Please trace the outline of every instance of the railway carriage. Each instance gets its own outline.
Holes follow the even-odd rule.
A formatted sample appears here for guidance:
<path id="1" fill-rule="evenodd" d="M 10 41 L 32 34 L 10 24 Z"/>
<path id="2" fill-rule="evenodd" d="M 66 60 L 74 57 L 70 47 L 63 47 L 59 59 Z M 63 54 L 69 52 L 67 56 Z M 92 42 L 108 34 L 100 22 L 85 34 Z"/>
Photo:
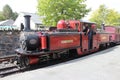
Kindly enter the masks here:
<path id="1" fill-rule="evenodd" d="M 111 33 L 110 36 L 110 41 L 113 43 L 119 43 L 120 41 L 120 27 L 112 26 L 105 26 L 105 31 L 109 33 Z"/>

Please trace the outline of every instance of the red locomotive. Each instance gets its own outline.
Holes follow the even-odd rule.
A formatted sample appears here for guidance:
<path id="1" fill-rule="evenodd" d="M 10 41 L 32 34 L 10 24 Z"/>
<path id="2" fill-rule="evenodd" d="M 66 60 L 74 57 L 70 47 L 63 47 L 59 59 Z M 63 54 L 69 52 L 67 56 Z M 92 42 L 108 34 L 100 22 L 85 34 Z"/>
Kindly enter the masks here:
<path id="1" fill-rule="evenodd" d="M 19 67 L 26 67 L 32 64 L 38 63 L 39 62 L 48 61 L 52 59 L 55 59 L 60 58 L 64 55 L 78 55 L 80 56 L 88 53 L 97 51 L 99 48 L 111 46 L 119 42 L 120 42 L 120 28 L 115 28 L 108 26 L 110 27 L 105 27 L 105 28 L 104 32 L 98 32 L 96 26 L 96 24 L 92 22 L 88 22 L 75 20 L 68 20 L 70 21 L 60 20 L 58 23 L 56 29 L 47 31 L 37 31 L 37 32 L 30 30 L 30 15 L 26 15 L 25 18 L 25 28 L 23 32 L 21 32 L 20 39 L 20 48 L 15 50 L 18 55 L 18 59 L 17 59 Z M 116 29 L 117 31 L 117 32 L 115 31 Z"/>

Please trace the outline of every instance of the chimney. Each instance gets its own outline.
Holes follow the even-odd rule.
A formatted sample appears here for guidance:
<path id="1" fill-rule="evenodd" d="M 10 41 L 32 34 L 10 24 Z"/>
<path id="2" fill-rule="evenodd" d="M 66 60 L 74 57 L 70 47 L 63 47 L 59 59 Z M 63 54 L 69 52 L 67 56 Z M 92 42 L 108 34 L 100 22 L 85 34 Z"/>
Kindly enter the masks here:
<path id="1" fill-rule="evenodd" d="M 26 15 L 24 16 L 25 22 L 24 26 L 25 24 L 24 28 L 25 27 L 24 31 L 30 31 L 31 30 L 30 27 L 30 17 L 32 16 L 28 15 Z"/>

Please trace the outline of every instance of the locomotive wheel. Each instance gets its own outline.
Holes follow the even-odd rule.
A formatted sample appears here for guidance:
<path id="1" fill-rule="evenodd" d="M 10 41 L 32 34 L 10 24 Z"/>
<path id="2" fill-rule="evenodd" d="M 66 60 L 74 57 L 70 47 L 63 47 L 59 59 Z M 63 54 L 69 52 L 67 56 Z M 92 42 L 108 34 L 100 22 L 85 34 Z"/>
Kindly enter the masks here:
<path id="1" fill-rule="evenodd" d="M 20 70 L 22 67 L 22 60 L 21 56 L 17 56 L 17 65 Z"/>
<path id="2" fill-rule="evenodd" d="M 30 67 L 29 62 L 29 58 L 25 56 L 18 56 L 17 60 L 17 64 L 19 69 L 26 69 Z"/>
<path id="3" fill-rule="evenodd" d="M 23 62 L 25 67 L 28 68 L 30 67 L 29 62 L 29 57 L 24 57 L 23 61 L 24 60 Z"/>

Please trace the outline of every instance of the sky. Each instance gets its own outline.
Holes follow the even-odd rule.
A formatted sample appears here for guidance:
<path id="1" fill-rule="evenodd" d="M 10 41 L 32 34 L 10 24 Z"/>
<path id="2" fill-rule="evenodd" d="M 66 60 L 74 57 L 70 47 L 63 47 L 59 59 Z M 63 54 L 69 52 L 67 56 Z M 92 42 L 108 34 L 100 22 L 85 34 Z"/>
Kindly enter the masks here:
<path id="1" fill-rule="evenodd" d="M 34 13 L 38 10 L 36 9 L 37 5 L 37 0 L 0 0 L 0 11 L 2 11 L 4 5 L 5 6 L 7 4 L 11 7 L 14 12 L 19 12 L 17 13 L 22 12 L 29 12 Z"/>
<path id="2" fill-rule="evenodd" d="M 2 11 L 4 5 L 7 4 L 11 7 L 14 12 L 19 12 L 17 13 L 21 12 L 25 12 L 36 13 L 37 11 L 36 6 L 37 8 L 37 0 L 0 0 L 0 11 Z M 92 9 L 92 10 L 89 14 L 89 15 L 94 11 L 97 9 L 98 9 L 98 8 L 101 4 L 105 4 L 106 6 L 107 7 L 111 9 L 114 9 L 120 13 L 120 7 L 119 9 L 120 1 L 120 0 L 86 0 L 87 7 Z"/>
<path id="3" fill-rule="evenodd" d="M 113 9 L 114 9 L 119 12 L 120 12 L 120 7 L 119 9 L 120 1 L 120 0 L 87 0 L 86 2 L 87 6 L 92 8 L 92 10 L 94 10 L 98 8 L 101 4 L 105 4 L 106 6 L 107 7 Z"/>
<path id="4" fill-rule="evenodd" d="M 89 14 L 85 16 L 87 17 L 84 18 L 85 20 L 89 19 L 91 14 L 92 14 L 92 12 L 99 8 L 100 5 L 104 4 L 107 8 L 112 9 L 113 9 L 118 12 L 120 13 L 120 7 L 119 9 L 120 1 L 120 0 L 86 0 L 87 7 L 90 8 L 91 8 L 91 12 L 87 13 Z"/>

